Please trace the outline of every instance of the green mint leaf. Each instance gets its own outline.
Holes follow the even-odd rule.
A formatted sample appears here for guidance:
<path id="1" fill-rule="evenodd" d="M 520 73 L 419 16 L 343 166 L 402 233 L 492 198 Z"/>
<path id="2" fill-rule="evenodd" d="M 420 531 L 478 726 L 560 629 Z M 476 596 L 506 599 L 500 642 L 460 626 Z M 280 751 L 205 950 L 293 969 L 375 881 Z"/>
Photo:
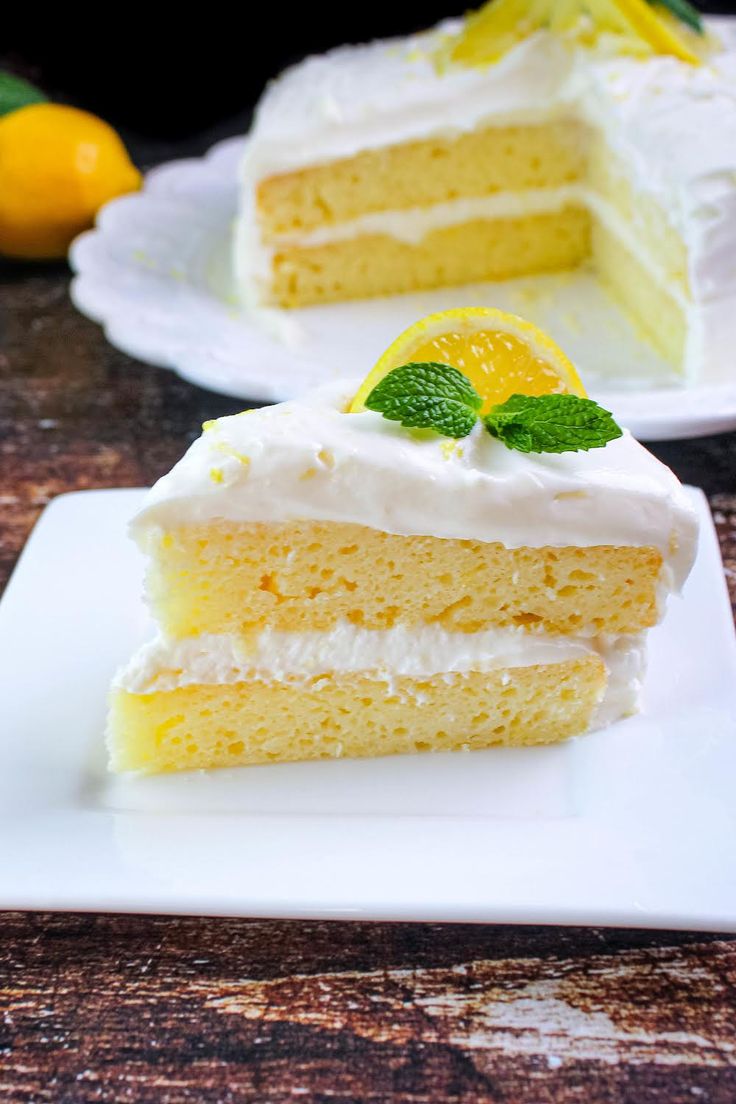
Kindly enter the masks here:
<path id="1" fill-rule="evenodd" d="M 493 407 L 483 419 L 487 430 L 509 448 L 528 453 L 583 451 L 604 446 L 610 441 L 623 435 L 610 413 L 592 400 L 566 394 L 535 396 L 515 394 L 503 403 Z"/>
<path id="2" fill-rule="evenodd" d="M 400 422 L 405 427 L 431 429 L 447 437 L 460 438 L 468 435 L 476 423 L 482 400 L 466 377 L 455 368 L 441 363 L 427 362 L 423 363 L 409 363 L 392 370 L 371 392 L 365 402 L 367 409 L 381 413 L 387 419 Z"/>
<path id="3" fill-rule="evenodd" d="M 658 2 L 682 22 L 688 26 L 698 34 L 704 34 L 704 29 L 701 16 L 698 10 L 687 0 L 656 0 Z M 649 0 L 650 3 L 654 3 L 654 0 Z"/>
<path id="4" fill-rule="evenodd" d="M 24 106 L 34 103 L 43 102 L 47 99 L 43 93 L 29 82 L 5 71 L 0 70 L 0 116 L 7 114 Z"/>

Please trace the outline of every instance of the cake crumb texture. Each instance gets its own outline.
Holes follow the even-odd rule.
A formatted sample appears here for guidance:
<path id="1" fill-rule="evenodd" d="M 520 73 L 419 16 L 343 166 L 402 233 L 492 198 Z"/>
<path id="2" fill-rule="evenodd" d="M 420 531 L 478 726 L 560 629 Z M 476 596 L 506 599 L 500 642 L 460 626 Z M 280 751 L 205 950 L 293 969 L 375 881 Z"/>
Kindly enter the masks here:
<path id="1" fill-rule="evenodd" d="M 521 626 L 553 634 L 637 633 L 658 621 L 657 590 L 662 567 L 662 555 L 655 547 L 560 547 L 508 549 L 503 544 L 422 536 L 400 536 L 358 525 L 304 521 L 277 524 L 218 522 L 151 530 L 144 545 L 152 559 L 146 585 L 153 612 L 165 633 L 175 638 L 205 633 L 245 633 L 268 627 L 285 631 L 327 630 L 342 621 L 367 629 L 386 629 L 396 625 L 438 624 L 449 631 L 477 632 L 487 628 Z"/>
<path id="2" fill-rule="evenodd" d="M 493 126 L 452 137 L 436 136 L 430 139 L 363 151 L 353 157 L 267 177 L 258 184 L 257 197 L 259 220 L 265 241 L 279 235 L 304 232 L 350 220 L 370 212 L 397 210 L 448 202 L 459 198 L 491 195 L 504 190 L 562 186 L 579 179 L 584 170 L 586 143 L 584 124 L 562 119 L 543 124 L 524 126 Z"/>
<path id="3" fill-rule="evenodd" d="M 593 655 L 561 663 L 440 675 L 429 678 L 387 677 L 355 672 L 327 672 L 305 681 L 249 681 L 223 685 L 196 685 L 146 695 L 117 690 L 113 693 L 108 736 L 113 771 L 164 772 L 299 760 L 390 755 L 428 751 L 476 750 L 496 745 L 519 746 L 554 743 L 586 731 L 606 690 L 606 668 L 600 657 Z"/>
<path id="4" fill-rule="evenodd" d="M 476 219 L 431 230 L 416 244 L 402 241 L 390 235 L 373 233 L 316 245 L 283 245 L 276 248 L 273 258 L 272 282 L 269 295 L 273 302 L 285 308 L 421 290 L 478 281 L 508 279 L 529 273 L 567 270 L 581 264 L 590 253 L 590 215 L 582 206 L 571 204 L 558 211 L 505 218 Z"/>
<path id="5" fill-rule="evenodd" d="M 656 284 L 651 277 L 615 235 L 611 234 L 604 225 L 596 220 L 592 232 L 592 249 L 598 274 L 602 283 L 624 308 L 641 332 L 669 362 L 678 363 L 684 353 L 687 337 L 687 318 L 675 300 L 666 290 Z"/>

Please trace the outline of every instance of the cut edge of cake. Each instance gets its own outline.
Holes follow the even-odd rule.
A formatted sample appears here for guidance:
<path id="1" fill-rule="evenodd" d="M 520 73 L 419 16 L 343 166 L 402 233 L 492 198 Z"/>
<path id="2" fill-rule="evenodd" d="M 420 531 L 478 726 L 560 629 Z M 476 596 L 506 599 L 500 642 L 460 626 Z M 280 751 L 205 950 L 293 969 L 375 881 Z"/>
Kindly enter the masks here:
<path id="1" fill-rule="evenodd" d="M 250 642 L 227 636 L 180 642 L 160 640 L 144 647 L 120 674 L 112 693 L 108 741 L 112 770 L 149 773 L 329 758 L 378 756 L 429 751 L 467 751 L 494 746 L 529 746 L 557 742 L 636 712 L 644 665 L 643 638 L 567 642 L 558 638 L 518 641 L 522 631 L 477 634 L 478 639 L 452 640 L 458 634 L 435 635 L 430 647 L 398 629 L 382 633 L 341 628 L 334 634 L 263 634 Z"/>
<path id="2" fill-rule="evenodd" d="M 736 247 L 736 110 L 736 43 L 732 28 L 708 20 L 721 33 L 722 48 L 698 68 L 671 57 L 611 57 L 592 49 L 568 50 L 554 34 L 537 31 L 495 64 L 477 70 L 455 65 L 438 70 L 432 58 L 438 42 L 459 25 L 453 21 L 411 38 L 339 49 L 296 65 L 271 84 L 258 110 L 241 173 L 241 200 L 234 249 L 239 285 L 246 304 L 256 312 L 555 271 L 592 262 L 601 281 L 656 350 L 690 381 L 717 382 L 727 378 L 736 292 L 736 279 L 727 259 Z"/>
<path id="3" fill-rule="evenodd" d="M 682 585 L 695 555 L 696 519 L 674 475 L 626 434 L 595 452 L 540 455 L 513 453 L 479 426 L 460 442 L 410 432 L 372 412 L 346 413 L 358 384 L 349 380 L 320 390 L 297 401 L 212 422 L 176 467 L 153 488 L 131 531 L 154 565 L 149 577 L 154 612 L 166 633 L 138 653 L 115 681 L 108 740 L 113 769 L 150 772 L 314 758 L 532 744 L 568 738 L 635 711 L 643 670 L 645 629 L 662 616 L 666 594 Z M 423 588 L 462 614 L 489 571 L 488 553 L 497 556 L 496 590 L 481 591 L 480 608 L 508 605 L 508 621 L 444 619 L 420 601 Z M 551 609 L 576 593 L 590 598 L 591 618 L 549 633 L 528 602 L 534 594 Z M 606 595 L 605 551 L 616 553 L 620 584 Z M 259 605 L 257 618 L 221 620 L 229 602 L 233 609 Z M 628 601 L 631 615 L 624 632 L 618 622 L 598 624 L 602 610 L 617 616 Z M 362 618 L 346 616 L 345 596 L 364 610 Z M 391 622 L 365 616 L 369 601 Z M 550 572 L 574 554 L 559 579 Z"/>

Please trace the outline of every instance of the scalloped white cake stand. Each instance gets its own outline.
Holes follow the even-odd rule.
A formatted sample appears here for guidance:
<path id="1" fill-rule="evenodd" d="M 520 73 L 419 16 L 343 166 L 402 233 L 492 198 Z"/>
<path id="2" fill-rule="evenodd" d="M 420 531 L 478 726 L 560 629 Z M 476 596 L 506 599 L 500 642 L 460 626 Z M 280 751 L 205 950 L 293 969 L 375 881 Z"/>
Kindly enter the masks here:
<path id="1" fill-rule="evenodd" d="M 215 146 L 204 158 L 172 162 L 149 173 L 142 192 L 110 202 L 101 212 L 96 228 L 75 240 L 69 258 L 75 273 L 71 293 L 77 309 L 104 326 L 109 342 L 140 360 L 176 371 L 181 377 L 208 389 L 250 401 L 281 401 L 339 375 L 362 376 L 401 329 L 425 314 L 453 306 L 494 305 L 529 317 L 551 332 L 579 367 L 590 391 L 642 440 L 693 437 L 736 427 L 736 359 L 733 384 L 683 389 L 676 385 L 671 373 L 588 272 L 480 284 L 389 298 L 249 316 L 237 302 L 230 265 L 230 243 L 237 202 L 237 168 L 245 140 L 232 138 Z"/>

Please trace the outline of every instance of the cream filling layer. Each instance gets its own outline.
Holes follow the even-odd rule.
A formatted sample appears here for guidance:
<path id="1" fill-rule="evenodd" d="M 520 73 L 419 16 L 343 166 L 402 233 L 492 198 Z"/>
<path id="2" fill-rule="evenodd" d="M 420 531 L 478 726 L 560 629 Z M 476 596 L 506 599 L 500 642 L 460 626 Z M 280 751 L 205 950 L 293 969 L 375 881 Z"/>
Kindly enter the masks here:
<path id="1" fill-rule="evenodd" d="M 321 227 L 300 235 L 282 234 L 260 243 L 254 259 L 251 245 L 251 264 L 262 277 L 269 277 L 274 255 L 282 245 L 309 248 L 354 240 L 367 235 L 385 235 L 406 244 L 417 246 L 433 231 L 463 224 L 470 221 L 514 218 L 559 212 L 570 204 L 584 207 L 611 233 L 617 238 L 664 292 L 670 296 L 685 313 L 692 307 L 692 301 L 681 284 L 671 278 L 666 270 L 642 244 L 640 238 L 612 204 L 583 184 L 577 183 L 554 188 L 531 189 L 515 192 L 508 191 L 480 197 L 469 197 L 430 206 L 367 213 L 352 220 Z"/>
<path id="2" fill-rule="evenodd" d="M 267 629 L 246 639 L 232 634 L 210 634 L 173 641 L 160 637 L 142 646 L 115 678 L 114 688 L 136 694 L 167 692 L 194 685 L 229 685 L 246 681 L 311 681 L 334 674 L 363 672 L 390 685 L 396 677 L 423 678 L 563 663 L 596 654 L 602 658 L 608 671 L 608 685 L 598 706 L 597 723 L 602 724 L 636 709 L 644 666 L 645 652 L 644 635 L 588 639 L 535 634 L 516 628 L 493 629 L 471 634 L 449 632 L 436 626 L 413 628 L 397 627 L 382 631 L 360 629 L 344 622 L 328 632 L 284 632 Z"/>
<path id="3" fill-rule="evenodd" d="M 150 694 L 199 685 L 230 685 L 249 681 L 310 682 L 312 689 L 319 689 L 321 676 L 326 686 L 331 675 L 361 672 L 391 687 L 395 678 L 450 678 L 459 674 L 563 663 L 597 654 L 605 663 L 608 678 L 589 726 L 596 729 L 637 711 L 646 658 L 644 635 L 588 639 L 528 634 L 522 629 L 495 629 L 473 634 L 451 633 L 432 625 L 413 630 L 399 627 L 383 631 L 362 630 L 343 623 L 329 632 L 290 633 L 266 630 L 247 640 L 228 634 L 211 634 L 172 642 L 160 637 L 142 646 L 115 678 L 114 689 L 133 694 Z"/>

